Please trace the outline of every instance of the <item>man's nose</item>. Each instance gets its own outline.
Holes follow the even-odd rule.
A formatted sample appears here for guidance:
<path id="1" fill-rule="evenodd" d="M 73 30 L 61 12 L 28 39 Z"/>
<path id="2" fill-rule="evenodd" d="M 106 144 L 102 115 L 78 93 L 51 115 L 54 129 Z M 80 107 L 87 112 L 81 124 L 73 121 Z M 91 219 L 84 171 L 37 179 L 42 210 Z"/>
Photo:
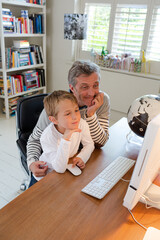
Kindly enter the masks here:
<path id="1" fill-rule="evenodd" d="M 88 95 L 93 96 L 95 95 L 95 92 L 93 88 L 91 86 L 88 91 Z"/>

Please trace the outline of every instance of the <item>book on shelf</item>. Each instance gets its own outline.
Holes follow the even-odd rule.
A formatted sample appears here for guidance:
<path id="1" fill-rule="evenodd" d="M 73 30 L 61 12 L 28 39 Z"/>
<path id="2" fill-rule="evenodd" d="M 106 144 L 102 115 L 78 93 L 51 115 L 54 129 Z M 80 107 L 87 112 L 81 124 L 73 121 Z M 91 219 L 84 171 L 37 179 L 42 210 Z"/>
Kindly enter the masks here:
<path id="1" fill-rule="evenodd" d="M 30 46 L 29 41 L 25 40 L 14 40 L 13 43 L 13 47 L 20 49 L 18 48 L 22 49 L 25 48 L 29 48 Z"/>
<path id="2" fill-rule="evenodd" d="M 45 86 L 45 73 L 44 69 L 36 69 L 36 70 L 38 73 L 38 78 L 39 86 Z"/>
<path id="3" fill-rule="evenodd" d="M 29 71 L 25 71 L 21 74 L 23 74 L 25 86 L 26 90 L 29 90 L 33 88 L 37 88 L 39 87 L 38 76 L 38 72 L 35 70 L 27 70 Z"/>
<path id="4" fill-rule="evenodd" d="M 4 77 L 0 76 L 0 95 L 4 95 L 4 83 L 3 78 Z M 12 95 L 11 86 L 10 80 L 8 76 L 7 79 L 7 92 L 8 96 Z"/>
<path id="5" fill-rule="evenodd" d="M 4 33 L 14 33 L 15 31 L 15 17 L 13 16 L 11 11 L 9 10 L 11 9 L 2 8 L 2 19 L 3 29 Z"/>

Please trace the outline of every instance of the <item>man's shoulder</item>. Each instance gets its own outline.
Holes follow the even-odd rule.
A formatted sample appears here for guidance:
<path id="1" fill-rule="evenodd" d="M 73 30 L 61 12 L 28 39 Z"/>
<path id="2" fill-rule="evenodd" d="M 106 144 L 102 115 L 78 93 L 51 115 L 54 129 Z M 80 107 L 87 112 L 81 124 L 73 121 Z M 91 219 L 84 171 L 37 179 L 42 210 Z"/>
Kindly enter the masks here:
<path id="1" fill-rule="evenodd" d="M 50 122 L 46 113 L 45 109 L 43 109 L 39 117 L 38 121 L 36 125 L 37 126 L 43 131 L 50 123 Z"/>
<path id="2" fill-rule="evenodd" d="M 108 94 L 104 92 L 102 92 L 104 95 L 104 102 L 109 102 L 110 100 L 110 98 Z"/>

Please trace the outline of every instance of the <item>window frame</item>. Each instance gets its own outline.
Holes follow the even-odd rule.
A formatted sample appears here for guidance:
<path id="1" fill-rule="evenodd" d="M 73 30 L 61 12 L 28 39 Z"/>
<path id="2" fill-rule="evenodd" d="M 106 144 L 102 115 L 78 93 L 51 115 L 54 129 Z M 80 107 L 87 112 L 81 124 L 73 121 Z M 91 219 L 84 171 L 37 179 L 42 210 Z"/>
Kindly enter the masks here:
<path id="1" fill-rule="evenodd" d="M 145 24 L 144 28 L 144 32 L 142 42 L 141 50 L 147 50 L 147 46 L 149 35 L 150 27 L 152 19 L 153 9 L 154 11 L 154 6 L 158 4 L 160 5 L 160 0 L 80 0 L 80 12 L 84 12 L 85 8 L 85 3 L 94 3 L 111 4 L 110 22 L 109 27 L 108 40 L 107 51 L 108 49 L 110 53 L 111 52 L 112 46 L 113 37 L 114 29 L 114 23 L 116 10 L 117 4 L 126 4 L 143 5 L 147 5 L 147 11 Z M 78 41 L 76 44 L 76 50 L 75 48 L 76 54 L 76 56 L 80 59 L 89 59 L 93 60 L 93 57 L 92 57 L 90 52 L 88 51 L 82 51 L 82 41 Z M 160 62 L 159 60 L 154 61 L 156 62 Z"/>

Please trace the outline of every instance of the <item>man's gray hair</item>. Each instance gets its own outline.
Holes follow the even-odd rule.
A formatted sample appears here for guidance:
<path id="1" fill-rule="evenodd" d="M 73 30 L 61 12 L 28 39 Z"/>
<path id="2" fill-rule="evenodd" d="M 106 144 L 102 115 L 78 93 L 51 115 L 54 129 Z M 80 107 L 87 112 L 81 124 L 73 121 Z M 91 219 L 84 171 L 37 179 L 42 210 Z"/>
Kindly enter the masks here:
<path id="1" fill-rule="evenodd" d="M 83 74 L 89 76 L 93 73 L 97 73 L 97 74 L 99 78 L 100 81 L 100 69 L 98 65 L 94 63 L 89 60 L 78 60 L 80 61 L 75 61 L 69 71 L 68 76 L 68 83 L 72 85 L 74 87 L 75 87 L 77 82 L 76 79 L 78 77 Z"/>

